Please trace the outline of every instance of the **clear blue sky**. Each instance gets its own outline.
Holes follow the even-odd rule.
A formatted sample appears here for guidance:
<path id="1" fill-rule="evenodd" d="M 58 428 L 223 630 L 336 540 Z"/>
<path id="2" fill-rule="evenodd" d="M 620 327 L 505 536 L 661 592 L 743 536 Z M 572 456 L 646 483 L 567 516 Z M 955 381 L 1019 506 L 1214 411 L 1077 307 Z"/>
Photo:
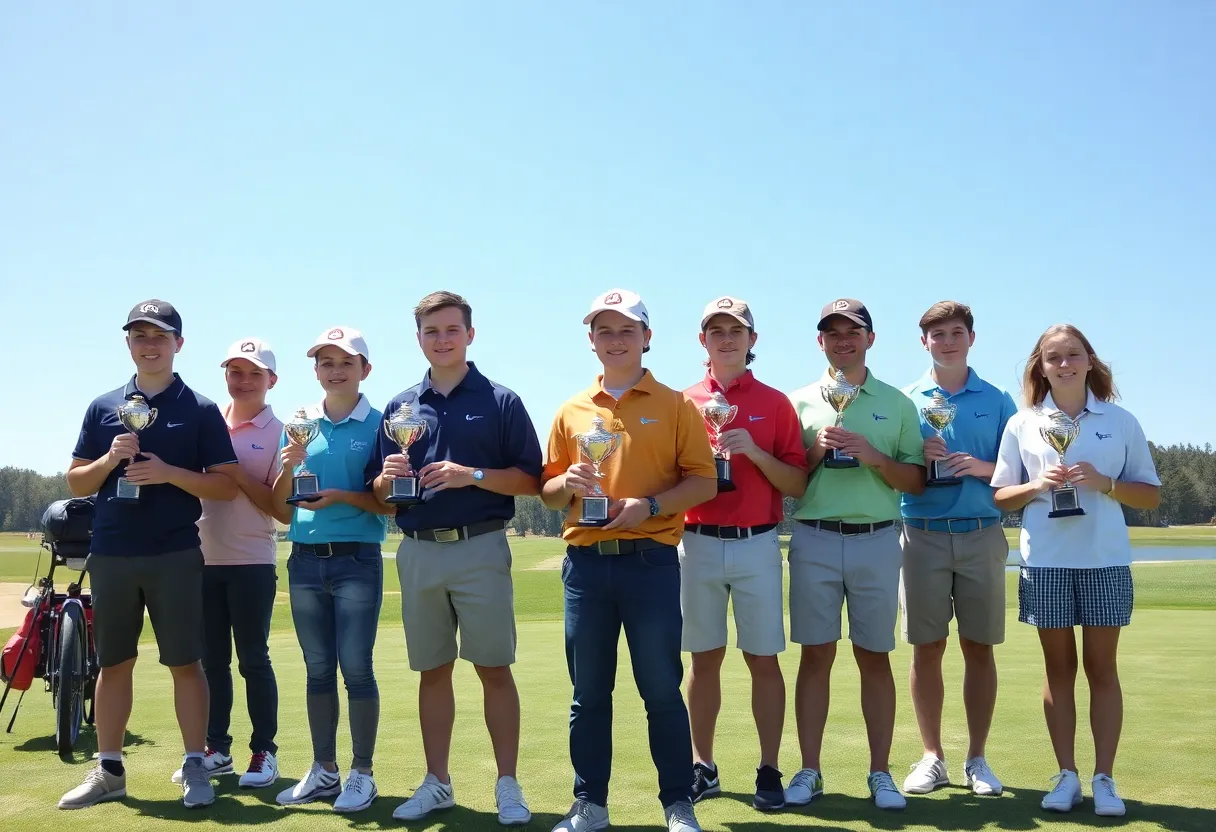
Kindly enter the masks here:
<path id="1" fill-rule="evenodd" d="M 1124 399 L 1158 443 L 1212 441 L 1216 242 L 1216 3 L 970 3 L 927 4 L 776 3 L 395 3 L 11 4 L 0 24 L 0 288 L 12 371 L 0 404 L 0 461 L 49 473 L 66 468 L 86 403 L 132 373 L 120 327 L 135 301 L 164 296 L 184 312 L 186 344 L 177 367 L 189 384 L 223 402 L 221 355 L 230 341 L 253 334 L 269 339 L 280 357 L 280 381 L 270 400 L 283 418 L 320 394 L 305 350 L 317 333 L 339 323 L 364 329 L 375 367 L 364 389 L 378 407 L 423 374 L 410 309 L 425 292 L 446 287 L 472 299 L 478 336 L 470 354 L 486 373 L 520 392 L 543 438 L 559 401 L 588 384 L 597 368 L 580 320 L 595 293 L 620 285 L 643 293 L 656 330 L 649 365 L 663 382 L 682 388 L 701 376 L 698 317 L 705 302 L 728 291 L 750 300 L 758 317 L 757 377 L 788 391 L 822 373 L 813 327 L 822 304 L 842 294 L 863 299 L 876 319 L 872 371 L 897 386 L 912 382 L 927 367 L 915 321 L 930 303 L 948 297 L 971 303 L 978 317 L 974 367 L 1014 393 L 1024 359 L 1040 331 L 1058 320 L 1078 324 L 1113 365 Z"/>

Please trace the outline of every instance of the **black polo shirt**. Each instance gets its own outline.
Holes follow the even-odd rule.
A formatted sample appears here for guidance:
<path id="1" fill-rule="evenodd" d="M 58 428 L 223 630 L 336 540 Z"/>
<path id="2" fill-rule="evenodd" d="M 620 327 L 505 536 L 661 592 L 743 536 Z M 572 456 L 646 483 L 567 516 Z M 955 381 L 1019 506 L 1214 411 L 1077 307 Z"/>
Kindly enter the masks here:
<path id="1" fill-rule="evenodd" d="M 514 467 L 539 477 L 544 462 L 538 436 L 521 399 L 512 391 L 484 377 L 471 361 L 465 378 L 445 397 L 431 386 L 429 372 L 420 383 L 395 396 L 383 411 L 376 447 L 366 471 L 368 483 L 381 473 L 385 457 L 401 452 L 399 446 L 384 434 L 383 424 L 403 402 L 409 402 L 416 415 L 427 423 L 427 432 L 409 448 L 410 465 L 415 473 L 431 462 L 448 460 L 477 469 L 504 469 Z M 514 498 L 474 486 L 441 490 L 422 489 L 422 502 L 411 507 L 397 507 L 396 523 L 404 531 L 458 527 L 493 519 L 510 520 L 514 515 Z"/>
<path id="2" fill-rule="evenodd" d="M 170 484 L 142 485 L 138 504 L 114 501 L 118 480 L 128 466 L 125 460 L 112 471 L 98 491 L 90 552 L 94 555 L 149 556 L 199 547 L 200 539 L 196 522 L 202 513 L 200 499 Z M 224 417 L 215 403 L 191 390 L 175 372 L 172 385 L 154 397 L 143 396 L 158 413 L 154 422 L 139 433 L 140 450 L 154 454 L 168 464 L 197 472 L 237 460 Z M 96 397 L 87 409 L 73 457 L 90 463 L 106 454 L 116 436 L 127 432 L 118 419 L 117 408 L 138 390 L 134 375 L 125 386 Z"/>

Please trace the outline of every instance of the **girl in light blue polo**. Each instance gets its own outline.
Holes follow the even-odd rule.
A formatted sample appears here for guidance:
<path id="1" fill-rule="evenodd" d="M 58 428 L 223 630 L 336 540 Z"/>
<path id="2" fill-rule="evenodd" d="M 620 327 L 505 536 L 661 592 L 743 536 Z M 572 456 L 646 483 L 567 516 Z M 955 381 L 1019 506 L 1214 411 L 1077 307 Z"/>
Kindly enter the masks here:
<path id="1" fill-rule="evenodd" d="M 1082 627 L 1084 666 L 1090 689 L 1095 761 L 1092 790 L 1096 815 L 1121 816 L 1126 811 L 1111 775 L 1122 722 L 1122 696 L 1117 670 L 1117 650 L 1121 628 L 1130 624 L 1133 602 L 1130 540 L 1121 506 L 1152 510 L 1159 504 L 1160 483 L 1142 427 L 1130 412 L 1111 402 L 1117 396 L 1111 372 L 1082 333 L 1070 325 L 1054 325 L 1039 338 L 1027 362 L 1022 386 L 1026 407 L 1012 417 L 1005 428 L 992 481 L 996 505 L 1004 511 L 1023 509 L 1020 543 L 1019 620 L 1037 627 L 1045 662 L 1044 713 L 1059 767 L 1052 790 L 1041 800 L 1043 809 L 1066 813 L 1083 800 L 1073 744 L 1076 726 L 1074 687 L 1078 663 L 1074 627 Z M 1054 422 L 1065 428 L 1075 423 L 1075 433 L 1063 459 L 1041 433 Z"/>
<path id="2" fill-rule="evenodd" d="M 276 797 L 283 806 L 307 803 L 323 797 L 335 797 L 334 811 L 351 812 L 369 807 L 378 794 L 371 771 L 381 705 L 372 660 L 382 599 L 383 569 L 381 546 L 386 534 L 386 516 L 394 510 L 380 503 L 369 489 L 364 473 L 376 445 L 376 434 L 382 415 L 358 389 L 371 370 L 367 345 L 358 330 L 340 326 L 322 333 L 308 352 L 325 395 L 322 402 L 305 409 L 307 417 L 318 421 L 319 432 L 306 448 L 281 440 L 282 470 L 274 484 L 274 498 L 288 506 L 293 477 L 302 464 L 317 477 L 320 489 L 310 501 L 295 503 L 289 534 L 292 546 L 287 566 L 292 616 L 307 672 L 307 713 L 315 760 L 302 780 Z M 336 739 L 339 711 L 337 672 L 340 665 L 346 690 L 353 757 L 345 786 L 341 783 L 336 762 Z"/>

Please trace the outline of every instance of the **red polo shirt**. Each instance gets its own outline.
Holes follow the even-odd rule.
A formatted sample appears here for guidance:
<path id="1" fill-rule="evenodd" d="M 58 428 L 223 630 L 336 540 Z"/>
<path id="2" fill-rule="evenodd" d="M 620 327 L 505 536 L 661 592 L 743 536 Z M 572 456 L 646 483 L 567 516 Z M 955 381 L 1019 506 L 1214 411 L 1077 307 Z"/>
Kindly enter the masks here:
<path id="1" fill-rule="evenodd" d="M 750 370 L 724 388 L 707 373 L 703 380 L 683 392 L 698 408 L 707 402 L 714 391 L 720 391 L 730 404 L 739 407 L 735 418 L 723 428 L 723 432 L 740 428 L 747 430 L 758 447 L 783 462 L 807 469 L 807 463 L 797 414 L 788 396 L 774 388 L 757 381 Z M 737 486 L 736 490 L 719 494 L 711 500 L 694 507 L 686 513 L 686 523 L 749 527 L 781 522 L 782 516 L 782 495 L 747 456 L 731 454 L 731 478 Z"/>

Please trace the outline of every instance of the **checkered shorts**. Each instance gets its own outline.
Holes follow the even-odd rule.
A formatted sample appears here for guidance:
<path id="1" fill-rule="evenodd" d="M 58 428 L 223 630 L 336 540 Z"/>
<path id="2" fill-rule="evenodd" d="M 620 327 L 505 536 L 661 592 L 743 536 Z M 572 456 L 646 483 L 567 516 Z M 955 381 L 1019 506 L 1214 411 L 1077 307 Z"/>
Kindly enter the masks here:
<path id="1" fill-rule="evenodd" d="M 1131 571 L 1128 565 L 1087 569 L 1077 568 L 1021 567 L 1018 587 L 1019 621 L 1040 628 L 1061 628 L 1079 626 L 1108 627 L 1123 627 L 1130 623 L 1134 595 Z"/>

